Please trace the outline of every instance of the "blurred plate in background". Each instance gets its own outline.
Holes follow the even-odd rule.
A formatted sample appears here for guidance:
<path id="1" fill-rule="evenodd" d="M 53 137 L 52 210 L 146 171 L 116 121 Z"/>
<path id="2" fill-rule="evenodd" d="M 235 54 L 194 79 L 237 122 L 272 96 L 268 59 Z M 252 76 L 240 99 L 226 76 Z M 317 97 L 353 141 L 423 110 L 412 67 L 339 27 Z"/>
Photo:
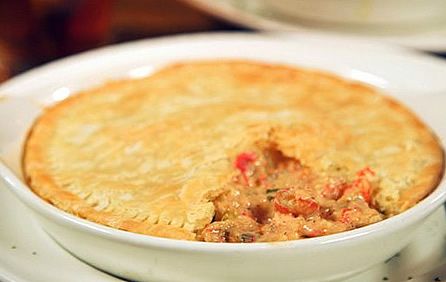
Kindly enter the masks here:
<path id="1" fill-rule="evenodd" d="M 425 51 L 438 52 L 446 52 L 446 9 L 439 20 L 428 21 L 423 23 L 417 22 L 408 25 L 386 26 L 357 25 L 357 26 L 340 25 L 306 20 L 281 13 L 264 0 L 181 0 L 187 3 L 210 14 L 242 26 L 258 30 L 269 31 L 291 31 L 302 34 L 314 33 L 344 35 L 342 36 L 384 41 L 388 43 L 392 43 Z"/>

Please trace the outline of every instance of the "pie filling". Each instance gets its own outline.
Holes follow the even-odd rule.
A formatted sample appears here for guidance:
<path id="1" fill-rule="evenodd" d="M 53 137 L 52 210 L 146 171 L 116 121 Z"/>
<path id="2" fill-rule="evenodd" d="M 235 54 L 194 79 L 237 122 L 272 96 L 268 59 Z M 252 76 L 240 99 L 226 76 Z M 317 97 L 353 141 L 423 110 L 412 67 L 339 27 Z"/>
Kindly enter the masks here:
<path id="1" fill-rule="evenodd" d="M 357 172 L 353 178 L 343 174 L 341 168 L 337 168 L 331 173 L 318 174 L 309 167 L 303 165 L 296 159 L 287 157 L 272 145 L 263 150 L 240 153 L 235 159 L 234 164 L 237 174 L 231 182 L 227 190 L 213 201 L 215 208 L 215 215 L 211 223 L 198 233 L 198 238 L 203 241 L 210 242 L 240 242 L 247 243 L 291 240 L 319 236 L 336 233 L 364 226 L 384 219 L 384 215 L 378 211 L 373 196 L 377 186 L 375 173 L 371 168 L 367 167 Z"/>

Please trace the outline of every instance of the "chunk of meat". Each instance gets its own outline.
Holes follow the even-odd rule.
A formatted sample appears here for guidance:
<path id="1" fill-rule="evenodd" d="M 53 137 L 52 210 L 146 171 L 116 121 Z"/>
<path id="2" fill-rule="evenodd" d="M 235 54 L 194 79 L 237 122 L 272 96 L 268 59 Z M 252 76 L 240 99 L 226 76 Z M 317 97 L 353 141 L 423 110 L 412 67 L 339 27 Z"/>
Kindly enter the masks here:
<path id="1" fill-rule="evenodd" d="M 274 207 L 276 211 L 282 213 L 287 214 L 291 214 L 295 216 L 310 216 L 320 212 L 319 211 L 320 207 L 313 194 L 307 190 L 293 189 L 283 189 L 276 193 L 276 197 L 274 203 Z"/>
<path id="2" fill-rule="evenodd" d="M 356 228 L 368 225 L 380 221 L 384 219 L 382 214 L 381 214 L 376 210 L 369 207 L 368 204 L 360 200 L 349 202 L 347 206 L 336 211 L 335 216 L 336 220 L 345 224 L 349 226 L 349 229 Z"/>
<path id="3" fill-rule="evenodd" d="M 302 237 L 297 227 L 304 224 L 305 220 L 300 217 L 294 217 L 290 215 L 282 214 L 275 214 L 270 223 L 262 226 L 261 231 L 262 234 L 258 241 L 268 242 L 273 241 L 281 241 L 301 239 Z"/>
<path id="4" fill-rule="evenodd" d="M 348 187 L 348 185 L 344 179 L 338 178 L 330 178 L 323 188 L 322 195 L 328 199 L 337 200 L 342 196 L 344 192 Z"/>
<path id="5" fill-rule="evenodd" d="M 260 227 L 257 222 L 249 217 L 245 216 L 240 216 L 236 218 L 229 220 L 215 222 L 210 224 L 203 230 L 201 234 L 203 241 L 210 242 L 235 242 L 250 243 L 255 242 L 260 235 Z"/>
<path id="6" fill-rule="evenodd" d="M 303 224 L 299 226 L 299 231 L 303 236 L 308 237 L 314 237 L 332 234 L 341 232 L 350 229 L 350 225 L 340 222 L 327 220 L 318 216 L 307 221 Z"/>

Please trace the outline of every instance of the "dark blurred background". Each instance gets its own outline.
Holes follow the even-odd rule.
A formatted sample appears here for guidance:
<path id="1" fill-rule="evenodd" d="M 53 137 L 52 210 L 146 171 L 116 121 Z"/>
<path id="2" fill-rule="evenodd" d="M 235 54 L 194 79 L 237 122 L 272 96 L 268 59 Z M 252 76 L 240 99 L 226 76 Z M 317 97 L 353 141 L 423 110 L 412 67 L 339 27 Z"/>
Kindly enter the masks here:
<path id="1" fill-rule="evenodd" d="M 137 39 L 189 32 L 197 32 L 223 30 L 239 30 L 239 28 L 212 17 L 178 0 L 0 0 L 0 82 L 8 78 L 26 70 L 52 60 L 89 49 L 109 44 Z"/>

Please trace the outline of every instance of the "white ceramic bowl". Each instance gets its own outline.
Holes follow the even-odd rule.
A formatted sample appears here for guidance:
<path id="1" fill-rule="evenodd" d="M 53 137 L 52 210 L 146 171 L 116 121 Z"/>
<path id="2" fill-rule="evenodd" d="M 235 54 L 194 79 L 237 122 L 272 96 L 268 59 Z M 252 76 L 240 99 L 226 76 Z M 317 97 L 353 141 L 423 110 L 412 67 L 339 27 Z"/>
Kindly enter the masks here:
<path id="1" fill-rule="evenodd" d="M 278 11 L 285 14 L 307 20 L 327 23 L 363 25 L 408 25 L 427 24 L 446 19 L 446 1 L 442 0 L 262 0 Z"/>
<path id="2" fill-rule="evenodd" d="M 211 58 L 242 58 L 304 66 L 328 70 L 348 78 L 373 84 L 400 98 L 419 96 L 424 101 L 429 92 L 438 92 L 445 89 L 446 65 L 437 60 L 397 48 L 347 40 L 306 36 L 301 38 L 294 37 L 294 42 L 278 40 L 268 36 L 240 34 L 208 34 L 138 42 L 102 49 L 59 61 L 31 71 L 13 79 L 0 87 L 0 95 L 4 96 L 0 101 L 0 156 L 5 164 L 0 163 L 0 179 L 14 194 L 30 208 L 47 233 L 63 247 L 82 260 L 100 269 L 128 279 L 146 281 L 321 281 L 345 277 L 364 270 L 391 257 L 409 243 L 416 229 L 424 219 L 443 203 L 446 198 L 446 186 L 444 182 L 430 195 L 413 208 L 399 215 L 375 224 L 351 231 L 323 237 L 278 243 L 222 244 L 173 240 L 141 235 L 113 229 L 84 220 L 63 212 L 37 197 L 24 183 L 20 172 L 21 147 L 28 129 L 41 110 L 41 106 L 63 99 L 74 91 L 117 77 L 136 77 L 149 74 L 153 69 L 170 62 L 181 60 Z M 414 109 L 445 137 L 444 117 L 432 116 L 433 111 L 422 106 Z M 350 52 L 353 47 L 359 52 Z"/>

